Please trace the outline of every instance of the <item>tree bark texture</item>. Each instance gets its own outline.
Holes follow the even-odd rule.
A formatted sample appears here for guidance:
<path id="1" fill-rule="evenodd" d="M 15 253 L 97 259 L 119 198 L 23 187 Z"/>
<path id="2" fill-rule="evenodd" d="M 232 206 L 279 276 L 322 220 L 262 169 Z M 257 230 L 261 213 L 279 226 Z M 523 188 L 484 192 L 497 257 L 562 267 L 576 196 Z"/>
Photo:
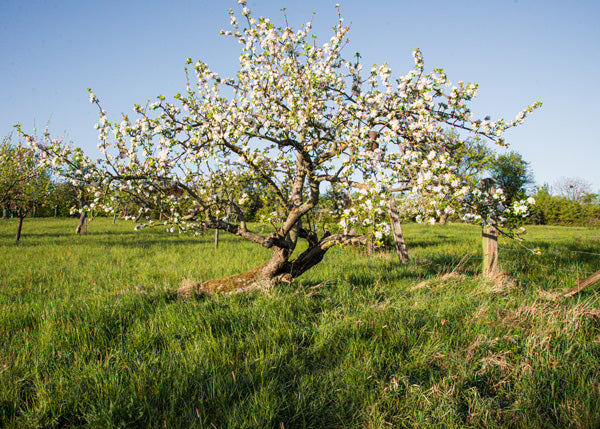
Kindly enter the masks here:
<path id="1" fill-rule="evenodd" d="M 400 263 L 403 264 L 409 264 L 409 256 L 406 244 L 403 236 L 402 229 L 394 197 L 392 196 L 389 201 L 389 213 L 391 222 L 392 230 L 394 236 L 395 244 Z"/>

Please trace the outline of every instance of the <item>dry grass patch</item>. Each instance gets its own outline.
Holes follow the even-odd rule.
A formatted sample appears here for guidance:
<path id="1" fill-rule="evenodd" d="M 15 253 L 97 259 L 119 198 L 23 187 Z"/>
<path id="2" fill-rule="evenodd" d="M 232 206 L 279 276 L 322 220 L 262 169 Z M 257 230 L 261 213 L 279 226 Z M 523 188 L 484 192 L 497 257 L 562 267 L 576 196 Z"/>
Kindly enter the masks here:
<path id="1" fill-rule="evenodd" d="M 453 283 L 456 283 L 467 279 L 467 276 L 458 273 L 454 271 L 443 275 L 439 275 L 432 279 L 425 280 L 410 288 L 409 291 L 414 291 L 426 288 L 431 289 L 440 289 L 445 287 Z"/>
<path id="2" fill-rule="evenodd" d="M 488 352 L 488 356 L 487 356 L 479 360 L 480 368 L 476 373 L 476 375 L 482 375 L 488 372 L 493 368 L 497 368 L 503 373 L 511 369 L 513 365 L 511 361 L 507 356 L 512 352 L 508 351 L 504 351 L 502 352 L 494 352 L 496 353 Z"/>
<path id="3" fill-rule="evenodd" d="M 484 291 L 490 294 L 506 294 L 516 289 L 516 282 L 510 277 L 502 273 L 500 273 L 494 277 L 483 282 L 483 284 L 485 287 Z"/>
<path id="4" fill-rule="evenodd" d="M 600 308 L 598 308 L 598 297 L 593 297 L 584 300 L 571 307 L 567 308 L 559 303 L 550 301 L 541 302 L 537 300 L 532 305 L 524 305 L 516 309 L 507 310 L 504 316 L 498 322 L 507 325 L 538 326 L 546 332 L 553 332 L 557 334 L 561 334 L 571 337 L 580 329 L 583 324 L 600 317 Z"/>

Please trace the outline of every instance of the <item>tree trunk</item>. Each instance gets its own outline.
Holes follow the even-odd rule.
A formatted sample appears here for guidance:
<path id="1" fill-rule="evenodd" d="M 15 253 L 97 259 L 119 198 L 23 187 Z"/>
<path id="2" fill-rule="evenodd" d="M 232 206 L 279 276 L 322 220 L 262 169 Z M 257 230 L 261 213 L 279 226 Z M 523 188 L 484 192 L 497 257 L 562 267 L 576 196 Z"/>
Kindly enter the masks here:
<path id="1" fill-rule="evenodd" d="M 447 223 L 448 215 L 449 214 L 444 213 L 440 218 L 439 224 L 441 225 L 445 225 Z"/>
<path id="2" fill-rule="evenodd" d="M 84 226 L 87 214 L 87 211 L 83 210 L 80 214 L 79 221 L 75 231 L 75 234 L 81 234 L 83 226 Z"/>
<path id="3" fill-rule="evenodd" d="M 32 205 L 32 217 L 35 218 L 37 214 L 37 206 L 34 202 Z"/>
<path id="4" fill-rule="evenodd" d="M 112 223 L 114 226 L 116 223 L 116 215 L 117 217 L 116 212 L 113 216 Z"/>
<path id="5" fill-rule="evenodd" d="M 194 295 L 203 295 L 217 293 L 236 293 L 266 287 L 271 287 L 278 283 L 290 283 L 305 272 L 322 261 L 326 252 L 335 245 L 353 246 L 364 245 L 367 240 L 365 236 L 346 236 L 337 235 L 325 237 L 302 253 L 294 261 L 289 261 L 292 252 L 288 249 L 273 246 L 273 254 L 270 260 L 256 268 L 246 272 L 230 276 L 198 283 L 191 281 L 182 284 L 178 291 L 180 297 L 190 297 Z"/>
<path id="6" fill-rule="evenodd" d="M 55 205 L 54 208 L 54 216 L 55 218 L 58 217 L 58 213 L 59 205 Z"/>
<path id="7" fill-rule="evenodd" d="M 409 264 L 409 256 L 406 244 L 403 235 L 400 221 L 399 216 L 395 202 L 395 199 L 392 195 L 388 203 L 389 209 L 389 214 L 396 248 L 400 263 L 405 264 Z"/>
<path id="8" fill-rule="evenodd" d="M 15 242 L 19 242 L 21 235 L 22 228 L 24 217 L 25 216 L 19 216 L 19 220 L 17 232 L 15 238 Z"/>
<path id="9" fill-rule="evenodd" d="M 9 217 L 9 211 L 6 205 L 3 205 L 2 208 L 2 218 L 4 219 L 8 219 Z"/>

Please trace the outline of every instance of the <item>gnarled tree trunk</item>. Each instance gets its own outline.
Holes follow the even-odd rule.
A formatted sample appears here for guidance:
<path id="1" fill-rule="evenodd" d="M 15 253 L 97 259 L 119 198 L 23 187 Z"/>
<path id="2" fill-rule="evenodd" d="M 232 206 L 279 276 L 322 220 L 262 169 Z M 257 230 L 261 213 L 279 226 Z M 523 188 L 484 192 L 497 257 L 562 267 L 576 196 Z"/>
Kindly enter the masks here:
<path id="1" fill-rule="evenodd" d="M 335 245 L 353 246 L 364 245 L 366 241 L 366 236 L 346 235 L 329 235 L 311 245 L 295 259 L 290 262 L 291 250 L 276 246 L 271 247 L 273 254 L 270 260 L 256 268 L 246 272 L 230 276 L 197 283 L 189 282 L 179 288 L 178 294 L 183 297 L 190 297 L 194 295 L 200 295 L 218 293 L 232 293 L 245 291 L 263 287 L 270 287 L 278 283 L 289 283 L 314 266 L 321 262 L 326 252 Z"/>

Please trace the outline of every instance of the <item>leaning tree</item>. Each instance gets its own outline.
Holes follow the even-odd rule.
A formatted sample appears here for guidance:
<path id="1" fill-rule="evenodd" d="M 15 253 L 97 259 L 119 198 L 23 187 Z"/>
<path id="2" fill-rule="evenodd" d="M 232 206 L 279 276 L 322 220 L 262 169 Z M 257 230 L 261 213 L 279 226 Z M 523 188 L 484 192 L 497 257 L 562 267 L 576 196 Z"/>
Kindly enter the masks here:
<path id="1" fill-rule="evenodd" d="M 243 26 L 229 9 L 232 30 L 221 32 L 236 39 L 241 46 L 239 71 L 231 78 L 222 77 L 202 62 L 186 61 L 187 86 L 185 92 L 175 95 L 171 101 L 160 95 L 155 102 L 134 107 L 135 116 L 124 115 L 120 122 L 111 123 L 98 98 L 90 91 L 90 101 L 100 107 L 99 134 L 102 159 L 94 168 L 95 203 L 110 212 L 117 203 L 115 190 L 137 197 L 147 214 L 159 206 L 166 228 L 193 232 L 202 227 L 226 231 L 273 251 L 268 261 L 248 272 L 194 285 L 195 292 L 223 291 L 292 281 L 322 260 L 327 250 L 336 245 L 351 246 L 365 244 L 366 236 L 350 232 L 356 227 L 369 225 L 378 238 L 389 232 L 389 225 L 384 220 L 370 226 L 373 207 L 388 199 L 391 191 L 406 191 L 425 196 L 429 204 L 426 218 L 432 221 L 445 212 L 456 212 L 467 220 L 503 223 L 527 212 L 527 205 L 517 201 L 513 207 L 503 207 L 501 194 L 489 195 L 463 181 L 457 173 L 458 158 L 450 151 L 457 141 L 449 139 L 445 130 L 452 127 L 503 144 L 502 132 L 523 121 L 539 102 L 523 110 L 514 121 L 474 120 L 467 104 L 477 93 L 477 85 L 460 83 L 452 87 L 442 68 L 426 73 L 420 50 L 414 51 L 415 67 L 408 74 L 393 80 L 390 68 L 385 64 L 363 72 L 359 54 L 348 59 L 341 56 L 349 29 L 340 16 L 329 41 L 318 47 L 310 34 L 311 22 L 296 30 L 289 26 L 278 27 L 266 18 L 254 19 L 244 0 L 240 0 Z M 322 195 L 334 186 L 360 191 L 360 206 L 343 214 L 340 227 L 320 234 L 305 219 L 316 208 Z M 251 229 L 243 214 L 249 190 L 268 189 L 279 205 L 279 215 L 271 220 L 276 227 L 268 234 Z M 300 239 L 309 242 L 306 250 L 291 258 Z M 61 142 L 46 142 L 60 152 Z M 145 225 L 157 225 L 150 217 Z"/>

